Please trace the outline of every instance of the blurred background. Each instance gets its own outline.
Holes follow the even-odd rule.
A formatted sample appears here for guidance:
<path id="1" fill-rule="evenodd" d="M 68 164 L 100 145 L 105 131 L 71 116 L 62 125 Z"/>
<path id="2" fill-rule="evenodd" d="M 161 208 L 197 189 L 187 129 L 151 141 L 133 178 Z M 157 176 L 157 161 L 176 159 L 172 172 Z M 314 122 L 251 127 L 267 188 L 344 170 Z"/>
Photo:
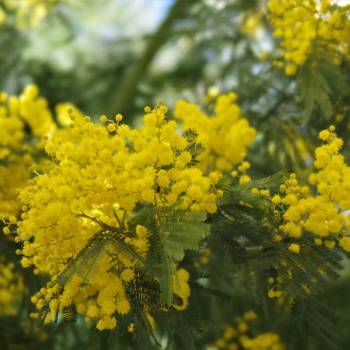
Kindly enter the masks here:
<path id="1" fill-rule="evenodd" d="M 269 127 L 271 121 L 278 119 L 279 123 L 286 124 L 292 118 L 298 118 L 302 107 L 294 103 L 295 82 L 285 76 L 282 70 L 276 69 L 270 63 L 281 54 L 272 38 L 266 15 L 266 2 L 262 0 L 56 0 L 43 1 L 34 0 L 32 6 L 20 6 L 28 0 L 0 0 L 0 6 L 7 12 L 0 28 L 0 89 L 13 93 L 19 93 L 27 83 L 37 83 L 41 92 L 53 106 L 60 102 L 70 101 L 92 118 L 102 114 L 111 115 L 121 112 L 128 123 L 133 123 L 142 115 L 144 106 L 154 104 L 160 97 L 172 108 L 176 99 L 185 98 L 200 104 L 205 104 L 220 92 L 234 91 L 238 94 L 241 107 L 252 123 L 262 133 L 258 140 L 278 139 L 282 133 Z M 290 167 L 290 159 L 282 152 L 277 158 Z M 261 152 L 267 152 L 267 148 L 257 147 L 258 155 L 256 160 L 261 159 Z M 289 135 L 294 144 L 295 131 L 288 131 Z M 270 145 L 269 150 L 274 152 L 278 147 Z M 262 160 L 261 174 L 266 174 Z M 278 164 L 267 172 L 278 170 Z M 284 114 L 286 109 L 289 114 L 287 119 Z"/>
<path id="2" fill-rule="evenodd" d="M 263 2 L 252 0 L 88 0 L 52 0 L 44 16 L 34 7 L 29 10 L 22 22 L 27 21 L 22 29 L 15 11 L 2 24 L 0 35 L 1 54 L 0 59 L 1 88 L 10 92 L 19 92 L 28 82 L 35 82 L 52 104 L 69 100 L 91 115 L 121 112 L 129 119 L 140 113 L 144 105 L 152 103 L 158 97 L 164 98 L 170 105 L 177 97 L 204 98 L 209 87 L 225 90 L 239 89 L 243 100 L 248 104 L 251 98 L 258 102 L 260 97 L 257 81 L 250 85 L 251 79 L 258 80 L 268 89 L 263 77 L 269 67 L 260 60 L 261 53 L 272 49 L 272 43 L 266 32 L 262 11 Z"/>

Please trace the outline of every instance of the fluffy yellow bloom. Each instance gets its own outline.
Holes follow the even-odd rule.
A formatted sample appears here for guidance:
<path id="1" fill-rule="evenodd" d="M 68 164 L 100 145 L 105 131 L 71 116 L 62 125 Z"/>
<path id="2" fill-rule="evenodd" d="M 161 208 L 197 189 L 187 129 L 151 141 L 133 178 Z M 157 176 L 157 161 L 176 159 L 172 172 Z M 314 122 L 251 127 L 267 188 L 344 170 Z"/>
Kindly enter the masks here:
<path id="1" fill-rule="evenodd" d="M 127 282 L 133 280 L 135 278 L 135 274 L 133 270 L 131 269 L 125 269 L 121 274 L 121 278 L 122 280 Z"/>
<path id="2" fill-rule="evenodd" d="M 28 85 L 20 96 L 10 96 L 4 93 L 0 93 L 0 130 L 1 148 L 0 159 L 4 159 L 12 152 L 17 150 L 26 140 L 28 136 L 28 132 L 35 137 L 39 138 L 46 137 L 55 130 L 55 125 L 46 100 L 39 96 L 39 89 L 34 85 Z"/>
<path id="3" fill-rule="evenodd" d="M 234 166 L 242 162 L 246 156 L 247 150 L 254 140 L 256 132 L 254 128 L 250 126 L 248 120 L 242 116 L 239 106 L 236 103 L 236 96 L 233 92 L 228 94 L 219 96 L 216 101 L 214 116 L 206 115 L 198 106 L 183 100 L 177 102 L 174 113 L 176 118 L 182 120 L 184 130 L 195 130 L 198 134 L 198 142 L 204 146 L 205 150 L 198 157 L 201 169 L 205 171 L 211 171 L 216 170 L 222 172 L 226 172 L 231 171 Z"/>
<path id="4" fill-rule="evenodd" d="M 60 103 L 55 106 L 56 113 L 56 117 L 59 124 L 64 127 L 68 127 L 72 125 L 72 121 L 71 117 L 74 115 L 75 116 L 83 117 L 82 113 L 76 106 L 71 103 Z"/>
<path id="5" fill-rule="evenodd" d="M 309 178 L 309 186 L 300 186 L 295 176 L 293 173 L 282 188 L 284 194 L 277 197 L 273 197 L 273 203 L 277 206 L 281 204 L 286 205 L 287 208 L 283 214 L 284 223 L 279 227 L 287 236 L 297 239 L 301 237 L 305 231 L 313 234 L 318 244 L 322 244 L 323 240 L 326 247 L 332 249 L 336 243 L 346 251 L 350 251 L 348 231 L 349 231 L 349 220 L 345 214 L 350 208 L 350 167 L 346 164 L 344 156 L 339 153 L 343 144 L 343 140 L 338 137 L 334 131 L 334 126 L 320 132 L 319 137 L 325 143 L 315 149 L 314 171 Z M 298 244 L 290 244 L 289 250 L 297 253 L 300 248 L 297 248 Z M 313 194 L 311 188 L 312 185 L 316 187 L 317 192 Z"/>
<path id="6" fill-rule="evenodd" d="M 300 251 L 300 245 L 296 244 L 297 243 L 293 243 L 289 245 L 288 248 L 288 249 L 290 252 L 298 254 Z"/>
<path id="7" fill-rule="evenodd" d="M 64 133 L 64 129 L 58 129 L 56 125 L 52 114 L 48 106 L 47 100 L 39 95 L 39 90 L 37 86 L 31 84 L 27 86 L 19 96 L 9 95 L 0 91 L 0 190 L 0 217 L 4 219 L 19 215 L 21 208 L 21 204 L 18 198 L 19 192 L 27 183 L 34 173 L 40 172 L 50 166 L 51 162 L 42 156 L 44 148 L 44 140 L 56 133 Z M 72 104 L 63 103 L 56 106 L 57 118 L 63 126 L 69 126 L 70 115 L 77 115 L 82 116 L 81 112 Z"/>
<path id="8" fill-rule="evenodd" d="M 5 218 L 18 215 L 21 205 L 17 198 L 20 190 L 27 182 L 31 176 L 33 167 L 35 163 L 32 155 L 40 149 L 43 138 L 47 136 L 55 130 L 55 125 L 46 100 L 38 95 L 38 88 L 34 85 L 30 85 L 18 96 L 12 96 L 0 92 L 0 160 L 2 160 L 0 167 L 0 217 Z"/>
<path id="9" fill-rule="evenodd" d="M 98 330 L 116 327 L 116 315 L 128 314 L 132 307 L 129 296 L 132 284 L 136 283 L 146 255 L 150 248 L 150 231 L 146 226 L 138 224 L 133 230 L 129 225 L 139 205 L 150 205 L 155 209 L 156 223 L 160 225 L 159 211 L 167 209 L 198 211 L 212 213 L 216 211 L 216 201 L 223 194 L 214 187 L 213 176 L 205 176 L 200 169 L 194 166 L 190 147 L 194 142 L 178 133 L 176 122 L 166 120 L 167 108 L 162 105 L 146 113 L 142 128 L 132 129 L 125 125 L 119 125 L 120 117 L 113 128 L 108 127 L 115 122 L 102 118 L 102 124 L 95 124 L 87 117 L 71 113 L 72 125 L 63 132 L 57 132 L 46 142 L 45 150 L 56 162 L 44 174 L 36 177 L 21 193 L 20 197 L 26 209 L 18 226 L 18 238 L 23 241 L 23 266 L 33 265 L 37 271 L 50 274 L 51 280 L 46 289 L 38 294 L 35 303 L 39 310 L 43 307 L 43 300 L 58 300 L 50 310 L 53 320 L 55 313 L 73 305 L 81 305 L 77 310 L 87 318 L 96 320 Z M 182 302 L 174 302 L 173 307 L 179 310 L 186 308 L 190 293 L 188 272 L 181 268 L 174 276 L 174 293 Z M 141 258 L 135 259 L 135 253 Z"/>
<path id="10" fill-rule="evenodd" d="M 348 35 L 350 28 L 350 22 L 348 14 L 350 6 L 338 6 L 330 0 L 314 1 L 316 0 L 269 0 L 268 4 L 269 14 L 269 18 L 274 28 L 273 36 L 281 40 L 280 46 L 283 48 L 283 57 L 285 61 L 285 73 L 288 75 L 295 75 L 297 71 L 297 67 L 303 65 L 311 54 L 320 55 L 327 55 L 334 58 L 335 63 L 340 62 L 342 57 L 348 57 L 349 53 L 349 44 Z"/>

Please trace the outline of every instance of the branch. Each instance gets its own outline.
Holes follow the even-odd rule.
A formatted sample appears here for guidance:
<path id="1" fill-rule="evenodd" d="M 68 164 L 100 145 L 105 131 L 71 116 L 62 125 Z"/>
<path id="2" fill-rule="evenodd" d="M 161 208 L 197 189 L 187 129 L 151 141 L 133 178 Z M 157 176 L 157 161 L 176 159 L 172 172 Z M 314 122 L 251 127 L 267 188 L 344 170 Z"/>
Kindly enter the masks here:
<path id="1" fill-rule="evenodd" d="M 110 111 L 112 114 L 116 113 L 120 113 L 124 114 L 127 113 L 131 106 L 137 91 L 137 88 L 142 78 L 145 74 L 157 53 L 160 49 L 167 41 L 170 35 L 174 22 L 178 19 L 184 17 L 188 9 L 196 1 L 181 0 L 177 0 L 160 26 L 153 36 L 151 37 L 140 58 L 133 66 L 129 68 L 120 84 L 117 88 L 117 92 L 111 97 Z"/>

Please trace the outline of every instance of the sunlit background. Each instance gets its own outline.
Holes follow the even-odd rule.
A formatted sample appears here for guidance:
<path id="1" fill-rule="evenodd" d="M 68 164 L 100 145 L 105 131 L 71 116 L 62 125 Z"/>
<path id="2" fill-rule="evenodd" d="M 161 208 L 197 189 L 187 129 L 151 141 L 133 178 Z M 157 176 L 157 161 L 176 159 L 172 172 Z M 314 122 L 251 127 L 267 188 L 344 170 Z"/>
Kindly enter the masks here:
<path id="1" fill-rule="evenodd" d="M 249 61 L 256 60 L 262 52 L 271 49 L 272 43 L 260 18 L 261 6 L 254 0 L 242 1 L 228 0 L 180 1 L 173 15 L 169 14 L 174 4 L 174 0 L 102 0 L 66 0 L 60 2 L 36 28 L 30 28 L 14 33 L 10 29 L 0 37 L 0 45 L 7 48 L 0 56 L 1 63 L 2 87 L 9 91 L 18 91 L 28 82 L 36 82 L 51 99 L 52 103 L 71 100 L 84 110 L 93 115 L 117 112 L 118 108 L 130 118 L 147 103 L 152 103 L 159 97 L 166 98 L 170 103 L 180 96 L 203 95 L 211 85 L 226 90 L 234 88 L 242 80 L 241 74 L 245 69 L 254 76 L 263 70 L 262 64 L 253 65 L 254 71 L 250 71 L 252 66 Z M 128 96 L 117 96 L 125 86 L 128 74 L 138 65 L 143 65 L 136 75 L 134 84 L 128 91 Z M 248 10 L 242 14 L 237 10 L 242 7 Z M 121 106 L 120 98 L 124 100 Z"/>

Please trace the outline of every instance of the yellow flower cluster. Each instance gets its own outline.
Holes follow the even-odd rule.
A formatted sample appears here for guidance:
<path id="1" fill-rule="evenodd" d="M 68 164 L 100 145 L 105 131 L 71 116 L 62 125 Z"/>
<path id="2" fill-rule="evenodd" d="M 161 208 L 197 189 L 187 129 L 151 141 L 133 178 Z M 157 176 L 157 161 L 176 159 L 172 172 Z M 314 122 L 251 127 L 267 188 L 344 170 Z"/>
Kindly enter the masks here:
<path id="1" fill-rule="evenodd" d="M 74 104 L 65 102 L 66 103 L 58 103 L 55 108 L 56 114 L 56 118 L 59 125 L 63 127 L 68 127 L 72 125 L 72 121 L 71 117 L 72 115 L 80 117 L 81 117 L 85 116 L 83 114 Z"/>
<path id="2" fill-rule="evenodd" d="M 242 184 L 248 183 L 251 181 L 251 177 L 247 174 L 247 172 L 250 168 L 250 163 L 246 161 L 243 161 L 237 168 L 237 170 L 234 170 L 229 174 L 233 177 L 238 177 L 239 179 L 239 183 Z M 262 191 L 261 195 L 263 195 L 264 191 Z M 255 192 L 255 189 L 252 191 Z"/>
<path id="3" fill-rule="evenodd" d="M 215 173 L 205 176 L 200 169 L 193 165 L 193 157 L 190 151 L 191 142 L 177 132 L 176 122 L 166 120 L 167 109 L 163 104 L 152 110 L 147 106 L 142 128 L 134 129 L 120 123 L 122 117 L 118 114 L 113 121 L 102 115 L 100 124 L 93 123 L 88 117 L 71 114 L 71 126 L 62 132 L 54 135 L 46 142 L 45 151 L 56 161 L 47 172 L 34 178 L 20 195 L 25 210 L 18 225 L 18 239 L 24 241 L 22 252 L 22 266 L 27 267 L 33 265 L 37 272 L 47 272 L 51 277 L 51 282 L 32 300 L 40 310 L 48 303 L 52 315 L 75 304 L 78 312 L 98 321 L 97 329 L 110 329 L 116 327 L 115 313 L 126 314 L 131 308 L 126 291 L 136 278 L 138 268 L 142 266 L 144 258 L 150 248 L 149 229 L 141 225 L 131 228 L 128 224 L 139 204 L 153 205 L 156 215 L 156 223 L 160 224 L 161 217 L 158 213 L 165 208 L 171 208 L 212 213 L 216 212 L 216 202 L 223 193 L 214 187 L 219 178 Z M 174 292 L 182 301 L 179 309 L 186 307 L 190 291 L 188 285 L 189 274 L 183 270 L 179 270 L 174 281 Z M 72 272 L 69 261 L 77 261 Z M 130 251 L 136 252 L 142 259 L 136 259 Z M 66 280 L 63 288 L 62 275 Z M 95 245 L 90 251 L 86 247 Z"/>
<path id="4" fill-rule="evenodd" d="M 200 161 L 200 167 L 205 171 L 212 171 L 227 172 L 232 170 L 233 166 L 242 162 L 246 155 L 247 149 L 253 142 L 256 134 L 255 129 L 249 125 L 248 120 L 242 116 L 240 108 L 236 103 L 237 95 L 233 92 L 219 96 L 216 101 L 215 108 L 215 114 L 212 116 L 207 115 L 196 105 L 183 100 L 179 100 L 176 105 L 174 113 L 175 117 L 182 120 L 184 130 L 194 129 L 198 134 L 198 142 L 204 146 L 205 150 L 198 158 Z"/>
<path id="5" fill-rule="evenodd" d="M 269 332 L 260 334 L 256 336 L 252 336 L 251 323 L 258 318 L 253 311 L 248 311 L 241 318 L 237 318 L 234 326 L 226 326 L 223 334 L 221 338 L 217 340 L 215 344 L 217 348 L 221 349 L 230 350 L 237 350 L 241 349 L 248 350 L 284 350 L 285 347 L 281 341 L 278 334 Z"/>
<path id="6" fill-rule="evenodd" d="M 16 26 L 22 30 L 28 27 L 34 27 L 38 26 L 41 22 L 47 15 L 50 8 L 57 4 L 58 0 L 3 0 L 4 8 L 0 8 L 0 25 L 5 22 L 6 22 L 9 15 L 9 13 L 14 13 L 16 17 Z"/>
<path id="7" fill-rule="evenodd" d="M 344 142 L 334 132 L 334 126 L 321 132 L 319 137 L 326 143 L 315 149 L 315 159 L 314 163 L 315 171 L 310 175 L 309 180 L 310 185 L 315 185 L 317 189 L 317 193 L 313 194 L 309 186 L 301 186 L 293 173 L 283 186 L 279 187 L 283 195 L 277 195 L 272 198 L 273 203 L 277 206 L 285 206 L 286 209 L 283 215 L 284 223 L 279 227 L 286 235 L 294 239 L 299 239 L 305 231 L 315 236 L 315 243 L 319 245 L 323 244 L 328 248 L 332 248 L 337 244 L 349 253 L 350 249 L 350 238 L 348 234 L 349 224 L 349 220 L 347 212 L 350 208 L 350 168 L 345 162 L 344 156 L 339 153 Z M 299 253 L 300 247 L 295 243 L 289 247 L 289 250 L 295 253 Z"/>
<path id="8" fill-rule="evenodd" d="M 32 151 L 40 149 L 40 141 L 54 131 L 55 127 L 47 102 L 44 98 L 38 96 L 38 91 L 37 87 L 33 85 L 29 85 L 20 96 L 10 96 L 5 93 L 0 93 L 0 159 L 1 163 L 0 168 L 0 217 L 5 218 L 18 214 L 20 208 L 20 204 L 18 200 L 18 192 L 26 183 L 30 177 L 33 162 Z M 37 144 L 31 145 L 34 137 Z"/>
<path id="9" fill-rule="evenodd" d="M 335 63 L 340 62 L 341 58 L 349 55 L 349 40 L 350 22 L 348 13 L 350 6 L 338 6 L 330 0 L 269 0 L 268 4 L 269 12 L 269 18 L 274 28 L 274 37 L 281 39 L 281 46 L 284 52 L 283 56 L 286 63 L 279 62 L 285 69 L 286 75 L 292 75 L 296 74 L 298 66 L 303 65 L 311 53 L 319 56 L 326 53 L 333 57 Z"/>
<path id="10" fill-rule="evenodd" d="M 8 263 L 0 262 L 0 316 L 10 316 L 16 314 L 16 309 L 21 300 L 23 296 L 24 291 L 24 287 L 23 282 L 20 276 L 15 272 L 13 263 Z"/>
<path id="11" fill-rule="evenodd" d="M 55 126 L 46 100 L 38 95 L 38 88 L 34 85 L 29 85 L 20 96 L 11 96 L 4 93 L 0 93 L 0 142 L 1 146 L 0 159 L 4 159 L 13 154 L 18 153 L 29 136 L 29 133 L 36 137 L 42 137 L 46 136 L 55 129 Z"/>

